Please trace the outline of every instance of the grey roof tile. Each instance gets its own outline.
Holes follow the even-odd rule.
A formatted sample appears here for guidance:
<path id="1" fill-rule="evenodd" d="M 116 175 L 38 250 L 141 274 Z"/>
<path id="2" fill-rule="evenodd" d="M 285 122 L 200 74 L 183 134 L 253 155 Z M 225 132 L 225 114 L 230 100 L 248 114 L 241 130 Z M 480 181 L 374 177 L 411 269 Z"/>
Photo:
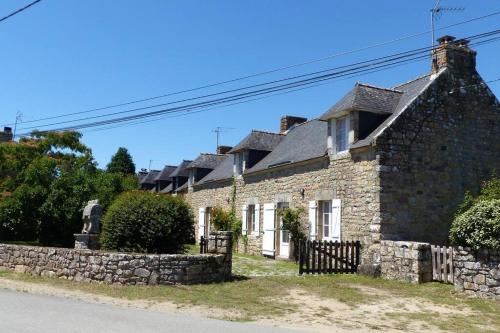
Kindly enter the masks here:
<path id="1" fill-rule="evenodd" d="M 142 178 L 143 179 L 139 182 L 142 184 L 155 184 L 155 179 L 160 172 L 160 170 L 150 170 L 146 176 Z"/>
<path id="2" fill-rule="evenodd" d="M 229 154 L 228 153 L 220 164 L 211 172 L 194 185 L 197 185 L 215 181 L 229 179 L 233 177 L 233 162 L 234 156 Z"/>
<path id="3" fill-rule="evenodd" d="M 326 120 L 344 111 L 355 110 L 383 114 L 389 114 L 393 112 L 398 104 L 404 92 L 397 90 L 377 87 L 361 83 L 356 83 L 355 87 L 338 102 L 319 118 L 323 120 Z"/>
<path id="4" fill-rule="evenodd" d="M 156 176 L 155 181 L 164 181 L 171 180 L 171 178 L 170 176 L 172 173 L 178 167 L 174 166 L 166 165 L 161 172 Z"/>
<path id="5" fill-rule="evenodd" d="M 201 153 L 196 159 L 187 166 L 187 169 L 196 168 L 214 169 L 224 160 L 225 156 L 225 155 L 221 154 Z"/>
<path id="6" fill-rule="evenodd" d="M 160 191 L 159 193 L 167 194 L 172 192 L 173 186 L 172 182 L 171 184 L 168 185 L 168 186 L 161 190 Z"/>
<path id="7" fill-rule="evenodd" d="M 282 134 L 252 130 L 252 132 L 248 135 L 237 145 L 229 151 L 229 154 L 237 152 L 243 150 L 251 150 L 272 151 L 280 142 L 285 135 Z"/>
<path id="8" fill-rule="evenodd" d="M 263 170 L 277 166 L 295 163 L 312 159 L 326 155 L 327 151 L 327 122 L 315 119 L 296 126 L 292 128 L 275 149 L 254 166 L 245 171 L 245 174 Z"/>
<path id="9" fill-rule="evenodd" d="M 170 177 L 188 177 L 189 175 L 189 173 L 187 169 L 186 169 L 188 165 L 193 161 L 189 160 L 184 160 L 179 165 L 170 175 Z"/>

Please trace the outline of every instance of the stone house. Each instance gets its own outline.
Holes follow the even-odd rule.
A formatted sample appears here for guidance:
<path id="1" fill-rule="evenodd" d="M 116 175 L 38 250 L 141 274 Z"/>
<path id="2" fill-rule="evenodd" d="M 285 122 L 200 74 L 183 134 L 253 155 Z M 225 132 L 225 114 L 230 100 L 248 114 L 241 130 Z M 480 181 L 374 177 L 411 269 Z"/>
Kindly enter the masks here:
<path id="1" fill-rule="evenodd" d="M 455 41 L 453 37 L 446 36 L 439 39 L 439 45 L 432 53 L 431 73 L 388 89 L 360 83 L 317 119 L 308 121 L 294 117 L 283 118 L 280 133 L 253 132 L 226 154 L 219 165 L 202 179 L 189 185 L 185 197 L 197 214 L 197 239 L 209 228 L 211 207 L 218 206 L 229 210 L 234 200 L 238 216 L 242 219 L 247 241 L 239 244 L 240 250 L 278 258 L 289 258 L 291 253 L 290 239 L 287 231 L 281 229 L 277 209 L 286 206 L 304 209 L 304 228 L 311 239 L 340 240 L 360 240 L 363 245 L 362 261 L 366 264 L 379 262 L 380 240 L 421 241 L 442 244 L 447 242 L 451 218 L 466 190 L 476 191 L 482 181 L 490 177 L 494 170 L 500 170 L 500 119 L 500 103 L 475 69 L 476 52 L 469 48 L 467 40 Z"/>

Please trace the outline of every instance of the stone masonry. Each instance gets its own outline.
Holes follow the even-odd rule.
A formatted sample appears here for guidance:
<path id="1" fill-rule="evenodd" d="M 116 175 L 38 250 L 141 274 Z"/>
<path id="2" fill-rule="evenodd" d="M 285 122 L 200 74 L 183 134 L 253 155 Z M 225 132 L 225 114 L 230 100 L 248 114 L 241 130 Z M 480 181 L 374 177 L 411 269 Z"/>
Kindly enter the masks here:
<path id="1" fill-rule="evenodd" d="M 468 248 L 458 247 L 454 249 L 454 285 L 456 290 L 481 297 L 486 297 L 500 300 L 500 250 L 483 250 L 475 251 Z"/>
<path id="2" fill-rule="evenodd" d="M 205 283 L 225 281 L 231 277 L 232 245 L 232 234 L 228 232 L 218 232 L 210 234 L 209 241 L 209 253 L 197 255 L 174 254 L 156 255 L 120 253 L 72 249 L 27 246 L 0 244 L 0 267 L 12 269 L 20 273 L 28 273 L 34 275 L 59 278 L 78 281 L 130 285 L 183 284 Z"/>
<path id="3" fill-rule="evenodd" d="M 430 244 L 426 243 L 397 241 L 389 241 L 383 240 L 380 246 L 380 272 L 382 277 L 386 279 L 404 281 L 414 283 L 422 283 L 432 281 L 432 260 Z"/>

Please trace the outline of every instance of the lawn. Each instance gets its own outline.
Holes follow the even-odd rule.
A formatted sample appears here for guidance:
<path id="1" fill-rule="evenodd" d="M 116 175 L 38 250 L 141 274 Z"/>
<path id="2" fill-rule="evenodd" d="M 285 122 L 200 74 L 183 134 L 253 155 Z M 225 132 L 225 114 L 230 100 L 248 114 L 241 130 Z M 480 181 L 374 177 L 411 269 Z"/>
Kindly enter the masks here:
<path id="1" fill-rule="evenodd" d="M 10 280 L 40 284 L 50 287 L 77 290 L 95 295 L 107 296 L 132 301 L 147 301 L 153 303 L 169 302 L 185 309 L 196 308 L 198 312 L 211 317 L 233 320 L 273 322 L 273 324 L 309 328 L 320 331 L 329 327 L 333 324 L 347 331 L 352 329 L 383 330 L 473 332 L 500 332 L 500 302 L 466 297 L 456 293 L 451 285 L 432 283 L 417 285 L 353 275 L 311 276 L 298 276 L 296 264 L 245 255 L 235 254 L 233 265 L 234 281 L 216 284 L 183 286 L 115 286 L 74 282 L 65 280 L 36 277 L 0 271 L 0 278 Z"/>

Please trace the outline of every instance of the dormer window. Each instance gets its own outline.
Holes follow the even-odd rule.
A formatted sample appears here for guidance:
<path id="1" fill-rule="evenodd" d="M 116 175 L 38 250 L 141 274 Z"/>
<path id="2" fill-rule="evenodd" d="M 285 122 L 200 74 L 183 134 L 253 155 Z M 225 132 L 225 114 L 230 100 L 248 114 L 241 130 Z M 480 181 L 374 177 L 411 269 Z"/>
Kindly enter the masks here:
<path id="1" fill-rule="evenodd" d="M 195 181 L 195 169 L 193 168 L 194 169 L 190 169 L 189 171 L 188 186 L 191 187 L 194 185 Z"/>
<path id="2" fill-rule="evenodd" d="M 248 151 L 243 151 L 234 155 L 234 167 L 235 175 L 238 176 L 242 175 L 245 170 L 247 169 L 248 161 Z"/>
<path id="3" fill-rule="evenodd" d="M 349 126 L 348 117 L 347 116 L 340 118 L 336 119 L 335 130 L 336 151 L 337 153 L 342 152 L 348 150 L 349 138 Z"/>

